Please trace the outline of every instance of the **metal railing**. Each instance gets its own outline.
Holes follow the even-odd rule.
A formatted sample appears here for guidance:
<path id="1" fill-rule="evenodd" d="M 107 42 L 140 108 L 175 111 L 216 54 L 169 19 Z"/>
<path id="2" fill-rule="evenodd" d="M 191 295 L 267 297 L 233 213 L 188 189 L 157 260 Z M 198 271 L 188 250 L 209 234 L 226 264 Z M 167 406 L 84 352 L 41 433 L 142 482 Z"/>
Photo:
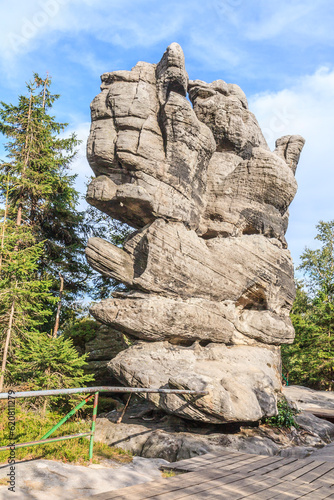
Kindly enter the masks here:
<path id="1" fill-rule="evenodd" d="M 97 413 L 99 392 L 110 393 L 150 393 L 173 394 L 184 394 L 198 396 L 208 395 L 208 391 L 200 391 L 177 389 L 140 388 L 99 386 L 97 387 L 63 389 L 19 392 L 13 393 L 0 393 L 0 399 L 12 399 L 33 397 L 46 396 L 51 396 L 84 393 L 93 393 L 82 401 L 66 415 L 43 436 L 39 440 L 22 443 L 16 443 L 4 446 L 0 446 L 0 451 L 9 450 L 22 447 L 31 446 L 77 438 L 86 437 L 90 436 L 89 449 L 89 460 L 92 464 L 95 427 Z M 56 430 L 89 401 L 94 397 L 91 431 L 83 433 L 49 438 Z"/>

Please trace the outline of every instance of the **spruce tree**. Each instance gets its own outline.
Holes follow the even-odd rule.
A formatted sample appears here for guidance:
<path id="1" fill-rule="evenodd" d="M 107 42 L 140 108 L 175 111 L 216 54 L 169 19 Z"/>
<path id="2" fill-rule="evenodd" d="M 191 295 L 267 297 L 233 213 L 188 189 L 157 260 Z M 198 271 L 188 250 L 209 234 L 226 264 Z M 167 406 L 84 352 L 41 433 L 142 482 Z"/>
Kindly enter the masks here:
<path id="1" fill-rule="evenodd" d="M 296 334 L 295 342 L 290 346 L 284 346 L 282 350 L 283 356 L 283 362 L 289 374 L 289 383 L 301 384 L 320 389 L 334 390 L 334 221 L 326 222 L 320 221 L 317 226 L 317 233 L 316 240 L 321 241 L 321 248 L 314 250 L 306 248 L 301 257 L 301 264 L 298 268 L 304 272 L 305 280 L 298 284 L 296 297 L 291 316 Z"/>
<path id="2" fill-rule="evenodd" d="M 61 336 L 57 338 L 38 332 L 34 332 L 22 343 L 15 356 L 9 364 L 9 378 L 14 385 L 20 385 L 24 384 L 28 385 L 29 390 L 44 390 L 76 387 L 84 387 L 94 380 L 94 377 L 86 372 L 87 361 L 86 363 L 87 354 L 80 356 L 74 346 L 72 340 Z M 57 396 L 43 399 L 43 407 L 44 413 L 48 404 L 58 407 L 66 407 L 72 401 L 77 400 L 62 396 Z"/>
<path id="3" fill-rule="evenodd" d="M 21 345 L 32 333 L 36 333 L 41 326 L 46 323 L 48 317 L 52 314 L 51 307 L 55 300 L 50 293 L 51 280 L 37 274 L 38 262 L 43 251 L 42 243 L 36 243 L 30 228 L 25 226 L 20 226 L 4 218 L 1 229 L 1 247 L 0 258 L 1 262 L 0 277 L 0 335 L 2 350 L 1 372 L 0 379 L 0 392 L 2 392 L 6 373 L 8 359 L 12 359 L 19 350 Z"/>
<path id="4" fill-rule="evenodd" d="M 38 74 L 34 74 L 33 81 L 27 84 L 28 95 L 20 95 L 17 106 L 0 102 L 0 130 L 8 140 L 6 145 L 7 159 L 0 164 L 0 193 L 4 199 L 6 190 L 5 185 L 9 181 L 8 218 L 19 226 L 23 224 L 30 227 L 34 236 L 38 242 L 43 242 L 43 250 L 38 261 L 38 271 L 41 276 L 47 275 L 53 279 L 52 290 L 55 296 L 62 294 L 62 302 L 68 305 L 74 300 L 86 293 L 89 285 L 89 278 L 92 272 L 85 259 L 84 253 L 86 234 L 89 229 L 85 223 L 85 214 L 76 210 L 79 194 L 74 188 L 75 175 L 70 173 L 70 166 L 76 154 L 76 148 L 79 143 L 74 133 L 67 138 L 60 135 L 68 124 L 57 122 L 50 112 L 51 108 L 60 95 L 50 93 L 51 78 L 41 79 Z M 60 304 L 49 326 L 54 328 L 55 334 L 59 324 Z"/>

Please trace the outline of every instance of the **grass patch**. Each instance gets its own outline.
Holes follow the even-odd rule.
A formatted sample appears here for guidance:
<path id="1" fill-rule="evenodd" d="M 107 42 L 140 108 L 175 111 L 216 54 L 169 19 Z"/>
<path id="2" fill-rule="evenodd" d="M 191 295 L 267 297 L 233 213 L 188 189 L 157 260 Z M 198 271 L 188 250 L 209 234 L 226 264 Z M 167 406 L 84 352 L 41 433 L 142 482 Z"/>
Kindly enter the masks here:
<path id="1" fill-rule="evenodd" d="M 84 465 L 88 464 L 89 458 L 89 440 L 85 438 L 78 438 L 59 442 L 21 448 L 16 448 L 16 461 L 27 459 L 41 458 Z M 14 443 L 35 441 L 41 438 L 45 434 L 58 422 L 63 418 L 64 413 L 51 412 L 47 412 L 44 416 L 40 410 L 33 410 L 25 408 L 16 403 L 16 421 Z M 128 463 L 132 461 L 132 457 L 130 453 L 118 448 L 111 448 L 107 444 L 100 442 L 95 442 L 94 446 L 93 463 L 99 463 L 104 459 L 111 459 L 123 463 Z M 83 419 L 75 416 L 63 424 L 51 437 L 56 437 L 84 432 L 89 432 L 91 428 L 91 419 Z M 4 445 L 9 444 L 9 433 L 7 417 L 7 404 L 1 403 L 0 408 L 3 417 L 0 423 L 0 442 Z M 8 450 L 0 452 L 0 463 L 7 463 L 9 452 Z"/>
<path id="2" fill-rule="evenodd" d="M 164 470 L 162 473 L 162 477 L 164 478 L 168 478 L 173 477 L 180 474 L 180 473 L 175 472 L 177 471 Z"/>

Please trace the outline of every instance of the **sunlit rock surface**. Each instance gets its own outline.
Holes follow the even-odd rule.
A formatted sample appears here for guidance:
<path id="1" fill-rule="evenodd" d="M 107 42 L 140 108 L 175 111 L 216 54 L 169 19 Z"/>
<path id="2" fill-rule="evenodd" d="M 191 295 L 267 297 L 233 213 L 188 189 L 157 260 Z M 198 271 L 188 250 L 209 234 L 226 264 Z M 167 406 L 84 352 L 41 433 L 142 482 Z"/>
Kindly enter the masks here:
<path id="1" fill-rule="evenodd" d="M 289 316 L 295 293 L 292 262 L 285 238 L 288 221 L 288 208 L 296 193 L 297 187 L 294 175 L 304 142 L 301 136 L 286 136 L 277 140 L 275 152 L 270 151 L 255 117 L 249 110 L 245 95 L 237 85 L 218 80 L 209 84 L 199 80 L 189 81 L 181 47 L 175 42 L 168 47 L 159 64 L 140 62 L 130 71 L 116 71 L 102 75 L 101 93 L 91 102 L 92 124 L 87 147 L 88 160 L 96 176 L 88 188 L 87 201 L 101 211 L 134 227 L 134 232 L 122 249 L 98 238 L 89 240 L 86 252 L 88 262 L 98 271 L 123 282 L 130 291 L 116 294 L 92 307 L 91 312 L 96 319 L 141 342 L 122 352 L 111 361 L 109 368 L 120 381 L 132 386 L 177 387 L 210 391 L 207 396 L 191 400 L 183 396 L 153 397 L 154 403 L 168 412 L 191 419 L 206 422 L 253 421 L 276 413 L 276 396 L 280 389 L 280 344 L 293 342 L 294 333 Z"/>

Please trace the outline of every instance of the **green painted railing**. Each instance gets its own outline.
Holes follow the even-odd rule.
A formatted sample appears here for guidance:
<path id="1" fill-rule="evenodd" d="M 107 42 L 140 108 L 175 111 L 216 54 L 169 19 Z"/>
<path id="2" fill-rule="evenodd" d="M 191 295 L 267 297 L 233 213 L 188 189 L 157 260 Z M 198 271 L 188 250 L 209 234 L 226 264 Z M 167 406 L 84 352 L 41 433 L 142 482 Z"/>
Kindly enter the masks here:
<path id="1" fill-rule="evenodd" d="M 99 392 L 120 393 L 148 393 L 183 394 L 198 396 L 207 395 L 208 391 L 200 391 L 168 389 L 142 388 L 118 387 L 99 386 L 99 387 L 84 388 L 64 389 L 37 391 L 31 391 L 11 393 L 0 393 L 0 399 L 36 397 L 39 396 L 50 396 L 67 394 L 88 393 L 93 393 L 82 401 L 66 415 L 42 437 L 38 440 L 24 443 L 17 443 L 9 445 L 0 446 L 0 451 L 29 446 L 39 445 L 48 443 L 83 437 L 90 436 L 89 449 L 89 459 L 91 464 L 92 462 L 96 419 L 97 415 Z M 55 431 L 81 408 L 94 397 L 91 431 L 89 432 L 50 438 Z"/>

